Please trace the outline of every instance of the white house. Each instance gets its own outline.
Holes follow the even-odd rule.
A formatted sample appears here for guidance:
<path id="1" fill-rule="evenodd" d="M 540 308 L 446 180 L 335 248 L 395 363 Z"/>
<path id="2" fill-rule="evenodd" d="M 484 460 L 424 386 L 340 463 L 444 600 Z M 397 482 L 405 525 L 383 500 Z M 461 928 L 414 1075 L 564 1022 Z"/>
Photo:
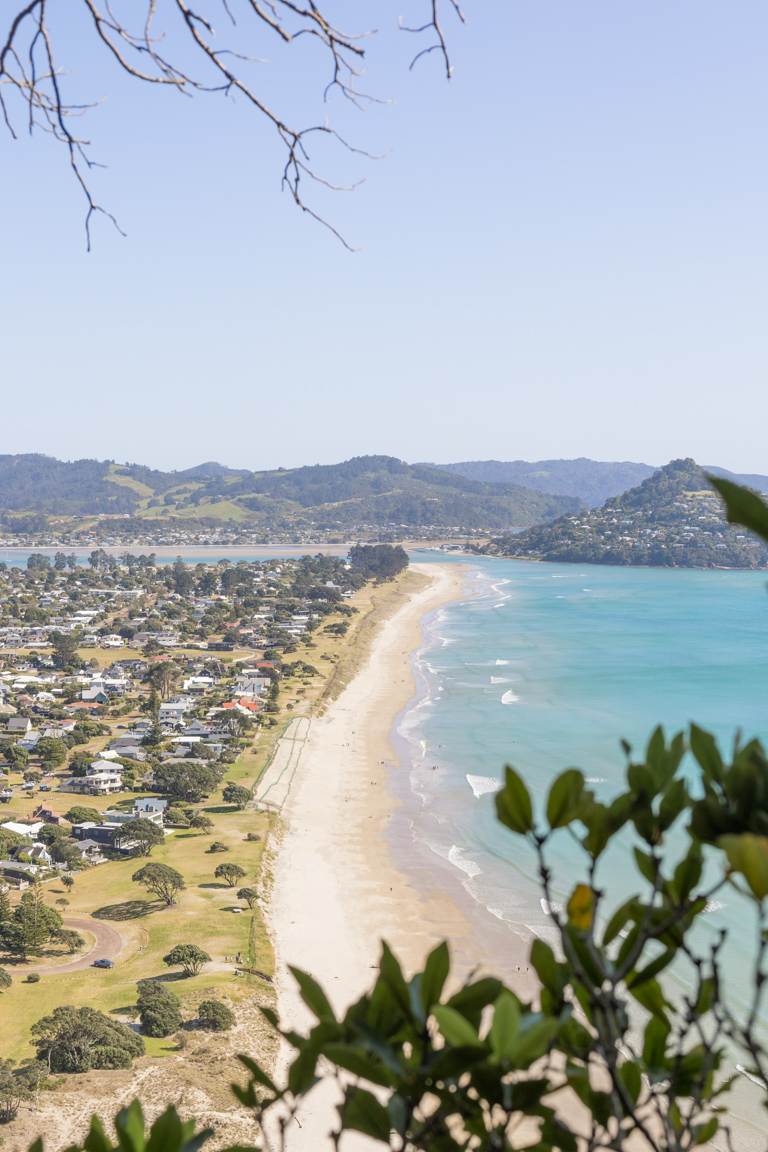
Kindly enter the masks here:
<path id="1" fill-rule="evenodd" d="M 21 823 L 13 821 L 9 821 L 0 825 L 0 828 L 17 835 L 27 837 L 32 840 L 36 838 L 40 831 L 45 826 L 43 821 L 30 824 Z"/>
<path id="2" fill-rule="evenodd" d="M 107 795 L 123 791 L 122 767 L 107 760 L 99 759 L 88 765 L 85 777 L 71 777 L 64 786 L 64 790 L 92 795 Z"/>
<path id="3" fill-rule="evenodd" d="M 159 705 L 159 721 L 161 725 L 166 724 L 176 726 L 183 723 L 185 714 L 193 705 L 193 701 L 182 699 L 173 701 L 164 702 Z"/>

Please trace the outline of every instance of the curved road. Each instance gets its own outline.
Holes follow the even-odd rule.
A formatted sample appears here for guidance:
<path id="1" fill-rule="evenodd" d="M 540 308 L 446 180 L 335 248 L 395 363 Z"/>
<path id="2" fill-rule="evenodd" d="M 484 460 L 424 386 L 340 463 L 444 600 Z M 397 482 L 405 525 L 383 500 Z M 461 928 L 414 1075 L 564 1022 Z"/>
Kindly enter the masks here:
<path id="1" fill-rule="evenodd" d="M 88 968 L 98 959 L 109 959 L 114 961 L 121 949 L 123 941 L 119 933 L 106 923 L 87 917 L 64 917 L 64 928 L 80 931 L 87 931 L 95 937 L 95 941 L 91 949 L 85 954 L 77 959 L 61 965 L 35 966 L 24 970 L 42 975 L 53 975 L 70 973 Z"/>

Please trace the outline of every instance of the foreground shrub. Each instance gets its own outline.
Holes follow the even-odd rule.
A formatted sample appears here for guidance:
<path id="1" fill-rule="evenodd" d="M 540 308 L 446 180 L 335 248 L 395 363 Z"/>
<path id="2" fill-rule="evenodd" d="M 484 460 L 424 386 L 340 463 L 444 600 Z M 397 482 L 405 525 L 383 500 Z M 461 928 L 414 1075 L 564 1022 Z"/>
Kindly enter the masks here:
<path id="1" fill-rule="evenodd" d="M 46 1063 L 52 1072 L 67 1073 L 81 1073 L 91 1069 L 129 1067 L 134 1058 L 144 1054 L 143 1041 L 127 1026 L 92 1008 L 62 1006 L 36 1023 L 31 1029 L 39 1060 Z"/>
<path id="2" fill-rule="evenodd" d="M 230 1030 L 234 1025 L 236 1021 L 235 1015 L 230 1008 L 220 1001 L 209 999 L 201 1002 L 198 1011 L 198 1018 L 201 1027 L 209 1031 L 222 1032 Z"/>
<path id="3" fill-rule="evenodd" d="M 41 1065 L 34 1061 L 18 1066 L 7 1060 L 0 1060 L 0 1123 L 9 1123 L 16 1117 L 21 1104 L 31 1100 L 38 1088 L 45 1071 Z"/>
<path id="4" fill-rule="evenodd" d="M 144 980 L 139 982 L 137 1002 L 142 1030 L 145 1035 L 158 1038 L 171 1035 L 183 1026 L 179 1000 L 173 991 L 157 980 Z"/>

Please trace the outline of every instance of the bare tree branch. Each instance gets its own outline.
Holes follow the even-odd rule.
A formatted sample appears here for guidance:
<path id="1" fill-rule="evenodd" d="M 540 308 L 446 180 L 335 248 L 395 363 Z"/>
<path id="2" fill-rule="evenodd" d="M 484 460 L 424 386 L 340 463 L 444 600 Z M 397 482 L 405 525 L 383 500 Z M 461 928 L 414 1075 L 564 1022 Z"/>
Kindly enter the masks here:
<path id="1" fill-rule="evenodd" d="M 361 181 L 343 185 L 316 170 L 311 161 L 307 145 L 311 135 L 321 135 L 352 155 L 371 158 L 370 152 L 350 144 L 327 122 L 300 126 L 289 121 L 254 85 L 247 68 L 264 59 L 240 50 L 242 45 L 260 36 L 276 37 L 286 46 L 308 37 L 326 57 L 332 74 L 322 93 L 324 103 L 335 91 L 356 107 L 381 100 L 359 88 L 367 44 L 375 31 L 350 33 L 338 27 L 315 0 L 132 0 L 129 18 L 119 15 L 119 0 L 29 0 L 14 13 L 4 38 L 0 32 L 0 114 L 13 140 L 17 138 L 9 97 L 21 100 L 30 134 L 42 129 L 65 147 L 72 173 L 86 200 L 85 239 L 90 251 L 92 217 L 103 214 L 123 234 L 115 217 L 93 197 L 89 175 L 98 165 L 90 154 L 90 142 L 74 131 L 72 121 L 94 105 L 68 102 L 64 89 L 65 72 L 57 59 L 49 14 L 62 12 L 69 21 L 75 6 L 86 15 L 97 42 L 123 73 L 138 81 L 185 94 L 239 93 L 253 110 L 272 127 L 286 153 L 281 182 L 298 208 L 325 227 L 350 251 L 344 236 L 305 199 L 305 187 L 313 183 L 332 190 L 353 190 Z M 464 17 L 457 0 L 426 0 L 427 20 L 416 26 L 401 25 L 406 32 L 430 36 L 432 41 L 414 55 L 410 68 L 431 52 L 439 52 L 449 79 L 452 68 L 441 18 L 445 6 L 463 23 Z M 235 45 L 218 47 L 214 15 L 223 16 L 236 38 Z"/>

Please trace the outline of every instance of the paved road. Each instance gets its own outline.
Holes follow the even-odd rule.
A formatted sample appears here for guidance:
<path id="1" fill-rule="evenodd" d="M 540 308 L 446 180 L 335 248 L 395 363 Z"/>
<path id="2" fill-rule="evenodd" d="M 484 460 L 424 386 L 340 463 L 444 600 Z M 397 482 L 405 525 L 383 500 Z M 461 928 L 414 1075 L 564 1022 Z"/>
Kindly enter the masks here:
<path id="1" fill-rule="evenodd" d="M 112 927 L 104 922 L 88 917 L 64 917 L 64 928 L 79 931 L 86 931 L 95 936 L 94 945 L 88 953 L 68 963 L 58 965 L 34 966 L 24 972 L 34 971 L 41 975 L 54 975 L 70 973 L 88 968 L 98 959 L 115 959 L 120 951 L 123 941 L 119 933 Z"/>

